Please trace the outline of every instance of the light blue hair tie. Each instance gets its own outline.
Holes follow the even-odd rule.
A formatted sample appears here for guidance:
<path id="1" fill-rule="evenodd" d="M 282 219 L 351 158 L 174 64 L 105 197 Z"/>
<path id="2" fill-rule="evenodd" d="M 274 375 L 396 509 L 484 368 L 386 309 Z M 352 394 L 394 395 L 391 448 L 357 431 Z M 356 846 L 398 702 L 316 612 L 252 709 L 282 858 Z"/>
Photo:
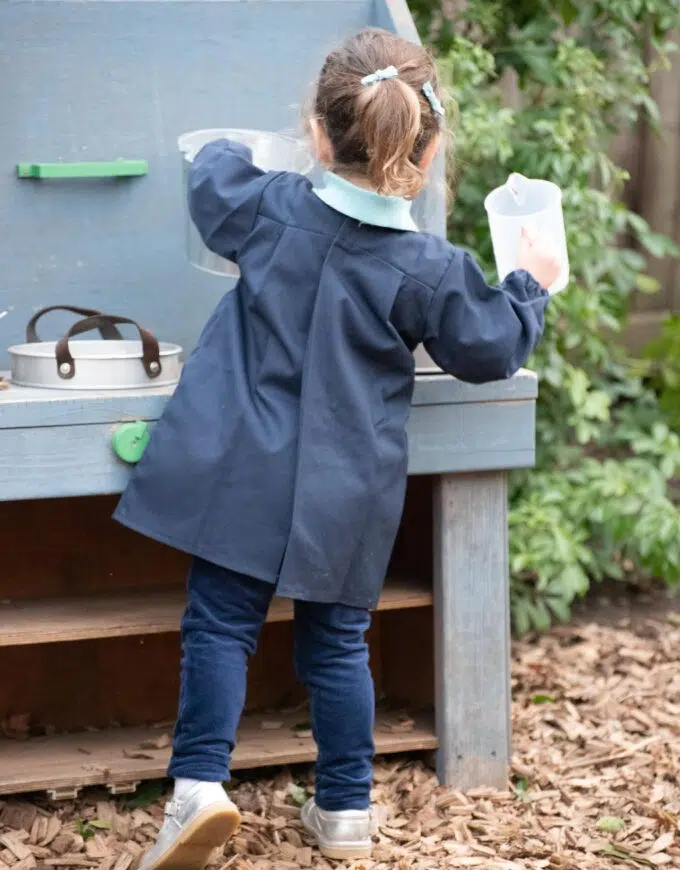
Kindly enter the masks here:
<path id="1" fill-rule="evenodd" d="M 376 71 L 366 76 L 361 79 L 361 85 L 366 86 L 378 83 L 382 81 L 398 77 L 399 73 L 395 66 L 391 66 Z M 445 118 L 445 111 L 441 102 L 435 92 L 432 84 L 428 79 L 422 87 L 422 93 L 428 101 L 434 113 L 441 118 Z"/>
<path id="2" fill-rule="evenodd" d="M 377 71 L 362 78 L 360 83 L 364 86 L 375 84 L 385 80 L 398 77 L 399 73 L 396 67 L 392 66 L 386 68 L 377 70 Z"/>
<path id="3" fill-rule="evenodd" d="M 445 111 L 441 102 L 435 92 L 431 82 L 427 80 L 422 87 L 422 92 L 430 104 L 434 113 L 441 118 L 445 118 Z"/>

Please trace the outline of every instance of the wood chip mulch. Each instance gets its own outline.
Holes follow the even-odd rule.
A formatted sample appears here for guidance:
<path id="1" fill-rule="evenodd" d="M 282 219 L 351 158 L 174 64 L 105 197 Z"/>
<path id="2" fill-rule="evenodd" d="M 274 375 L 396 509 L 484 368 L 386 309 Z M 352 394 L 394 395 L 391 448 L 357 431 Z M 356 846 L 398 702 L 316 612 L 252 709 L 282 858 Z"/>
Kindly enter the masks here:
<path id="1" fill-rule="evenodd" d="M 538 640 L 516 643 L 513 663 L 515 752 L 509 790 L 503 793 L 481 790 L 466 794 L 439 787 L 431 768 L 422 760 L 392 759 L 377 764 L 375 790 L 377 836 L 373 859 L 348 864 L 354 870 L 438 870 L 444 868 L 591 870 L 626 867 L 680 867 L 680 626 L 677 619 L 667 622 L 644 621 L 633 629 L 587 625 L 556 630 Z M 91 867 L 97 870 L 134 870 L 162 822 L 162 801 L 134 807 L 96 792 L 86 792 L 80 801 L 53 805 L 45 799 L 0 802 L 0 870 Z M 299 867 L 332 870 L 333 864 L 319 857 L 306 841 L 299 823 L 299 805 L 309 787 L 308 773 L 282 773 L 274 780 L 241 782 L 232 792 L 245 817 L 241 831 L 211 865 L 217 870 L 295 870 Z"/>

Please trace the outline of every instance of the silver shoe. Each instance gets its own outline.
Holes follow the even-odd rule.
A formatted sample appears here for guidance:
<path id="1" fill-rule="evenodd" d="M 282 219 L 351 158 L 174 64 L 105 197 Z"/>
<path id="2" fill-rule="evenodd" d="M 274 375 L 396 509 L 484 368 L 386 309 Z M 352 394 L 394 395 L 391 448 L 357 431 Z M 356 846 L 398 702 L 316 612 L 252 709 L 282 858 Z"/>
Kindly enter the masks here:
<path id="1" fill-rule="evenodd" d="M 213 850 L 225 844 L 239 825 L 241 819 L 238 809 L 227 796 L 221 784 L 205 782 L 196 786 L 182 799 L 174 798 L 166 804 L 165 819 L 156 843 L 144 857 L 138 870 L 203 870 Z"/>
<path id="2" fill-rule="evenodd" d="M 314 838 L 322 855 L 335 860 L 357 859 L 370 857 L 372 849 L 371 828 L 371 816 L 369 810 L 324 811 L 317 806 L 312 797 L 301 809 L 301 821 L 306 831 Z"/>

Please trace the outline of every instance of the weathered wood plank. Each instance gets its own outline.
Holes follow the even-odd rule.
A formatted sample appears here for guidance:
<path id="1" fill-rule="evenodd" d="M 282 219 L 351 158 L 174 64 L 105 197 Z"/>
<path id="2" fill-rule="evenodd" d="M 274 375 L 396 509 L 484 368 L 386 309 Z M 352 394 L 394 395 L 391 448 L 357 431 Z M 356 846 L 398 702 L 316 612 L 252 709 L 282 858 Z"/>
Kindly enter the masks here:
<path id="1" fill-rule="evenodd" d="M 21 599 L 13 601 L 0 601 L 0 647 L 80 641 L 89 639 L 151 635 L 177 632 L 186 603 L 185 588 L 161 590 L 126 592 L 113 594 L 45 599 Z M 432 602 L 432 590 L 422 580 L 394 578 L 387 581 L 377 607 L 378 611 L 405 610 L 430 606 Z M 268 623 L 289 621 L 293 620 L 293 601 L 274 597 L 267 618 Z"/>
<path id="2" fill-rule="evenodd" d="M 374 13 L 376 26 L 392 30 L 405 39 L 415 43 L 420 43 L 420 38 L 407 4 L 405 0 L 384 0 L 384 2 L 375 4 Z"/>
<path id="3" fill-rule="evenodd" d="M 498 473 L 441 476 L 436 482 L 434 490 L 436 727 L 439 744 L 438 770 L 442 783 L 463 789 L 482 786 L 505 788 L 507 783 L 510 740 L 509 618 L 506 474 Z"/>
<path id="4" fill-rule="evenodd" d="M 116 424 L 103 424 L 0 429 L 0 501 L 36 498 L 110 494 L 122 491 L 129 477 L 130 468 L 115 457 L 109 444 Z M 409 474 L 431 474 L 479 469 L 530 467 L 534 460 L 534 403 L 530 401 L 503 403 L 455 404 L 414 407 L 409 425 Z"/>
<path id="5" fill-rule="evenodd" d="M 138 419 L 154 420 L 159 418 L 174 388 L 168 388 L 102 392 L 32 389 L 11 386 L 0 392 L 0 429 L 81 425 L 119 422 Z M 435 404 L 460 404 L 528 400 L 536 399 L 538 389 L 537 376 L 532 372 L 523 370 L 509 380 L 482 385 L 470 385 L 444 374 L 417 376 L 413 400 L 414 407 Z"/>
<path id="6" fill-rule="evenodd" d="M 109 444 L 114 426 L 100 424 L 89 426 L 65 426 L 25 429 L 0 430 L 0 499 L 6 501 L 51 497 L 55 498 L 86 495 L 111 494 L 122 491 L 129 476 L 129 468 L 115 457 Z"/>
<path id="7" fill-rule="evenodd" d="M 415 407 L 408 425 L 409 447 L 409 474 L 433 474 L 490 469 L 506 469 L 533 466 L 535 458 L 535 403 L 531 401 L 487 402 L 463 405 L 432 405 Z"/>
<path id="8" fill-rule="evenodd" d="M 105 392 L 32 389 L 11 386 L 0 392 L 0 429 L 84 425 L 108 423 L 112 424 L 136 419 L 153 420 L 158 419 L 173 391 L 173 387 L 127 391 L 103 391 Z"/>
<path id="9" fill-rule="evenodd" d="M 527 400 L 536 400 L 538 393 L 538 379 L 535 372 L 523 369 L 510 379 L 479 385 L 475 385 L 463 382 L 444 374 L 425 374 L 417 376 L 412 405 L 416 406 L 443 404 L 472 404 L 484 402 L 507 402 Z"/>
<path id="10" fill-rule="evenodd" d="M 639 142 L 641 157 L 639 168 L 641 181 L 638 188 L 637 208 L 655 231 L 672 236 L 676 234 L 680 181 L 680 78 L 676 61 L 670 69 L 659 68 L 652 74 L 650 86 L 651 94 L 659 106 L 660 121 L 658 130 L 654 130 L 648 124 L 643 127 Z M 650 258 L 649 273 L 661 283 L 661 292 L 650 296 L 639 294 L 635 301 L 635 308 L 640 311 L 659 310 L 675 306 L 674 286 L 677 275 L 675 260 L 669 257 L 661 259 Z"/>
<path id="11" fill-rule="evenodd" d="M 0 795 L 76 786 L 105 785 L 165 777 L 169 758 L 169 748 L 163 746 L 166 737 L 172 730 L 168 728 L 119 728 L 23 741 L 0 740 Z M 241 723 L 232 765 L 234 769 L 247 769 L 312 761 L 316 755 L 316 748 L 311 736 L 292 730 L 305 719 L 299 714 L 277 714 L 273 716 L 246 716 Z M 375 737 L 377 753 L 384 754 L 436 748 L 436 740 L 427 717 L 418 717 L 411 732 L 399 731 L 397 714 L 379 714 L 377 718 Z M 150 741 L 159 741 L 160 749 L 146 752 L 147 758 L 133 757 Z M 281 727 L 274 730 L 261 727 L 269 718 L 281 722 Z"/>

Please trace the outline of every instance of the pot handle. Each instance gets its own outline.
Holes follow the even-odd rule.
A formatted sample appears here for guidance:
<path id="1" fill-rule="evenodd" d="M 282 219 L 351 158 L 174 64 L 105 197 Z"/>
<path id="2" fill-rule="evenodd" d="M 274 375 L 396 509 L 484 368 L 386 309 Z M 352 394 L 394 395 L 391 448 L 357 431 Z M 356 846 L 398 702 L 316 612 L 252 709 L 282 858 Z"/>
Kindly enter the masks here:
<path id="1" fill-rule="evenodd" d="M 55 350 L 57 369 L 59 377 L 66 380 L 73 378 L 75 374 L 75 362 L 69 347 L 69 340 L 76 335 L 98 328 L 102 333 L 107 326 L 115 330 L 120 335 L 114 324 L 131 324 L 138 330 L 142 345 L 142 363 L 149 378 L 153 379 L 159 376 L 162 370 L 160 355 L 159 342 L 153 334 L 128 317 L 97 313 L 75 323 L 57 344 Z"/>
<path id="2" fill-rule="evenodd" d="M 98 310 L 66 305 L 52 305 L 41 309 L 35 313 L 27 325 L 26 330 L 26 343 L 35 343 L 40 341 L 36 328 L 38 320 L 44 315 L 52 311 L 66 311 L 86 317 L 98 315 L 102 313 Z M 113 340 L 121 340 L 122 336 L 119 330 L 111 323 L 107 321 L 100 326 L 99 328 L 102 339 Z"/>

